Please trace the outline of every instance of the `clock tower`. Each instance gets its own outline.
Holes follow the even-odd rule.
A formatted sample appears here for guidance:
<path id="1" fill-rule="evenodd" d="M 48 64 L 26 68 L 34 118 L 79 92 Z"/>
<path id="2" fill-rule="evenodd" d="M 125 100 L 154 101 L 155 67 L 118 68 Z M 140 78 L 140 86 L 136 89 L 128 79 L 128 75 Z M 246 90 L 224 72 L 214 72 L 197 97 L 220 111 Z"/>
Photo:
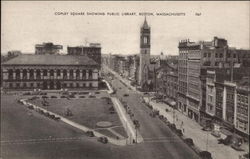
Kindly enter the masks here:
<path id="1" fill-rule="evenodd" d="M 148 76 L 150 61 L 150 27 L 149 27 L 145 16 L 145 19 L 140 31 L 140 60 L 139 75 L 139 79 L 138 84 L 143 88 L 145 84 L 148 80 Z"/>

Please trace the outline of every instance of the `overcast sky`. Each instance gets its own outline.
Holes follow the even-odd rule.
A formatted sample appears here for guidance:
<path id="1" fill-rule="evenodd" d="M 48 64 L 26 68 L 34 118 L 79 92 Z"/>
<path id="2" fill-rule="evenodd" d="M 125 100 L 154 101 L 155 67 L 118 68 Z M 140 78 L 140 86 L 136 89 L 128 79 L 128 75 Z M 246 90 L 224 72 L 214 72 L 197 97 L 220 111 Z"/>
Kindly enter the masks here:
<path id="1" fill-rule="evenodd" d="M 19 1 L 13 2 L 1 1 L 1 53 L 5 53 L 10 50 L 20 50 L 23 52 L 34 52 L 34 45 L 46 42 L 51 42 L 63 45 L 64 49 L 63 51 L 66 52 L 67 45 L 72 46 L 84 45 L 86 41 L 89 42 L 98 42 L 102 44 L 102 53 L 111 53 L 130 54 L 139 53 L 139 42 L 140 28 L 144 21 L 144 17 L 139 15 L 140 12 L 151 12 L 155 14 L 154 16 L 147 16 L 148 23 L 151 28 L 151 54 L 159 54 L 162 52 L 167 55 L 178 55 L 178 42 L 183 39 L 188 38 L 192 41 L 203 40 L 211 40 L 215 36 L 227 39 L 230 46 L 240 48 L 249 49 L 249 22 L 250 24 L 249 12 L 250 2 L 212 2 L 165 2 L 161 1 L 151 2 L 96 2 L 81 2 L 77 1 L 73 2 L 66 1 L 58 2 L 41 1 L 37 2 L 29 2 Z M 87 16 L 86 12 L 115 12 L 119 12 L 120 16 L 101 16 Z M 156 13 L 163 13 L 167 13 L 171 12 L 176 13 L 185 13 L 185 16 L 156 16 Z M 137 16 L 121 16 L 123 12 L 136 12 Z M 69 12 L 84 12 L 85 15 L 72 16 Z M 55 12 L 68 12 L 68 16 L 55 15 Z M 196 17 L 195 13 L 202 13 Z"/>

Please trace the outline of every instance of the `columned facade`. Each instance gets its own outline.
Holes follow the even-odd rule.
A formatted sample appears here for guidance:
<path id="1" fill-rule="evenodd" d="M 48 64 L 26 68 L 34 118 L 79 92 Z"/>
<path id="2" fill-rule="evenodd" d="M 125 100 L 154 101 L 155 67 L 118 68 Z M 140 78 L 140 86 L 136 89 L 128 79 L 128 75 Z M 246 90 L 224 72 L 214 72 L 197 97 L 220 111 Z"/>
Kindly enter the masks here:
<path id="1" fill-rule="evenodd" d="M 76 88 L 98 88 L 98 69 L 94 67 L 82 66 L 35 66 L 37 65 L 32 66 L 28 66 L 22 65 L 24 66 L 3 66 L 3 88 L 8 89 L 53 89 Z"/>

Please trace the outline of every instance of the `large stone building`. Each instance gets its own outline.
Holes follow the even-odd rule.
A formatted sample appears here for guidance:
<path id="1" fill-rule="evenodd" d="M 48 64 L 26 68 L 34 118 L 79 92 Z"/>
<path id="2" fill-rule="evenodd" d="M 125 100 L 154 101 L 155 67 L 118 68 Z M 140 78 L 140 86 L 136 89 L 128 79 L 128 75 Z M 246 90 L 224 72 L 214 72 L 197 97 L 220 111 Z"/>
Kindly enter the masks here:
<path id="1" fill-rule="evenodd" d="M 83 55 L 87 56 L 92 59 L 98 64 L 99 64 L 100 67 L 101 65 L 101 45 L 98 43 L 90 43 L 89 46 L 80 46 L 72 47 L 68 46 L 67 49 L 67 54 L 70 55 Z"/>
<path id="2" fill-rule="evenodd" d="M 40 54 L 38 55 L 45 54 L 59 54 L 60 52 L 61 49 L 62 51 L 63 47 L 62 45 L 54 45 L 53 43 L 49 42 L 48 43 L 38 44 L 35 45 L 35 54 Z"/>
<path id="3" fill-rule="evenodd" d="M 3 75 L 3 88 L 6 89 L 62 89 L 93 88 L 98 88 L 98 81 L 99 67 L 97 63 L 93 60 L 85 56 L 58 55 L 33 55 L 23 54 L 3 63 L 2 65 Z"/>

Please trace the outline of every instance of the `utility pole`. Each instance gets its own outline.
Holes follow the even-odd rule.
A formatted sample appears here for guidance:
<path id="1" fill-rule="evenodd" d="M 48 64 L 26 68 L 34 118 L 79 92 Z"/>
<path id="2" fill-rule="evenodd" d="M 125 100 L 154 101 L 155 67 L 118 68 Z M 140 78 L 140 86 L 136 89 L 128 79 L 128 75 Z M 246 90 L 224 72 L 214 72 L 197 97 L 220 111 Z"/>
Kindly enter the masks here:
<path id="1" fill-rule="evenodd" d="M 206 151 L 208 151 L 208 132 L 207 130 L 207 134 L 206 145 Z"/>

